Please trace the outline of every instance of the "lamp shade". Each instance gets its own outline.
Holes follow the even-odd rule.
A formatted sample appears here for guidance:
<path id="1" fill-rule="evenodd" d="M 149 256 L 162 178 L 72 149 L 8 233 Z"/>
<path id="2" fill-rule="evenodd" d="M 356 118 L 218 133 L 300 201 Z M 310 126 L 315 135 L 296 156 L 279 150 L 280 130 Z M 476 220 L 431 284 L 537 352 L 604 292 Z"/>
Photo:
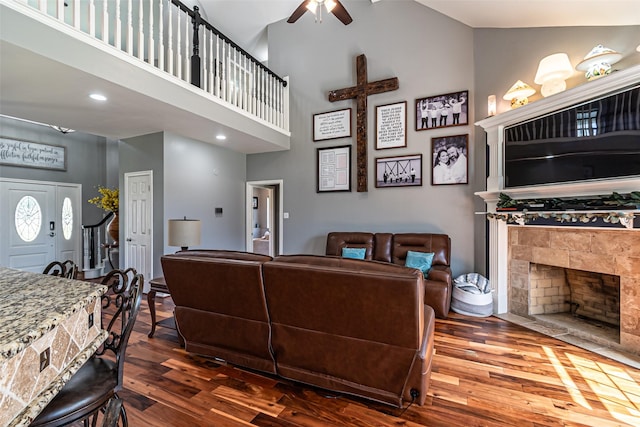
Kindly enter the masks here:
<path id="1" fill-rule="evenodd" d="M 541 92 L 544 97 L 566 90 L 566 85 L 565 80 L 573 74 L 573 68 L 566 53 L 555 53 L 544 58 L 540 61 L 534 82 L 542 85 Z"/>
<path id="2" fill-rule="evenodd" d="M 528 97 L 532 95 L 537 91 L 525 83 L 520 80 L 518 80 L 507 92 L 503 97 L 503 99 L 511 101 L 511 107 L 514 108 L 524 105 L 528 103 Z"/>
<path id="3" fill-rule="evenodd" d="M 581 62 L 576 65 L 576 69 L 580 71 L 586 71 L 585 76 L 589 81 L 609 74 L 611 73 L 611 65 L 617 63 L 622 57 L 622 55 L 614 50 L 603 46 L 604 45 L 597 45 L 587 54 Z"/>
<path id="4" fill-rule="evenodd" d="M 195 246 L 200 244 L 201 240 L 201 221 L 194 219 L 187 219 L 186 217 L 183 219 L 170 219 L 168 222 L 168 246 L 180 246 L 184 251 L 190 246 Z"/>

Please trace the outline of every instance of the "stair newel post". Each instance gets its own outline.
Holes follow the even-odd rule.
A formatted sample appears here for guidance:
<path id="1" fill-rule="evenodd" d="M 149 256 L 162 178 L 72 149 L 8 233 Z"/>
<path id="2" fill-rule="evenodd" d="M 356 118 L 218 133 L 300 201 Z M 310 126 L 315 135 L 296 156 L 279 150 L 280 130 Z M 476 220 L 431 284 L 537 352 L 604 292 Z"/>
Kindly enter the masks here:
<path id="1" fill-rule="evenodd" d="M 199 54 L 199 28 L 202 23 L 201 17 L 199 13 L 199 7 L 194 5 L 193 10 L 194 14 L 192 19 L 193 27 L 193 54 L 191 57 L 191 84 L 201 88 L 200 64 L 201 62 Z"/>

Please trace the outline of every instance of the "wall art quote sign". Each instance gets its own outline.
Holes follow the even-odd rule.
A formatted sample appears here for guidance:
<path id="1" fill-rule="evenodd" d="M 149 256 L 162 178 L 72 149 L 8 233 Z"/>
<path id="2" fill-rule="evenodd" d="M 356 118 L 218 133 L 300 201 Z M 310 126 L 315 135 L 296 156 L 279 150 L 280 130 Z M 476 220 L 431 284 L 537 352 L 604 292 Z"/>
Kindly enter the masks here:
<path id="1" fill-rule="evenodd" d="M 392 104 L 377 106 L 376 109 L 376 149 L 386 149 L 391 148 L 406 147 L 406 122 L 407 114 L 406 109 L 407 101 Z"/>
<path id="2" fill-rule="evenodd" d="M 324 113 L 316 114 L 313 117 L 313 140 L 317 141 L 333 139 L 351 136 L 351 108 Z"/>
<path id="3" fill-rule="evenodd" d="M 26 167 L 57 170 L 66 170 L 66 148 L 61 146 L 38 143 L 8 138 L 0 137 L 0 164 L 22 167 Z"/>

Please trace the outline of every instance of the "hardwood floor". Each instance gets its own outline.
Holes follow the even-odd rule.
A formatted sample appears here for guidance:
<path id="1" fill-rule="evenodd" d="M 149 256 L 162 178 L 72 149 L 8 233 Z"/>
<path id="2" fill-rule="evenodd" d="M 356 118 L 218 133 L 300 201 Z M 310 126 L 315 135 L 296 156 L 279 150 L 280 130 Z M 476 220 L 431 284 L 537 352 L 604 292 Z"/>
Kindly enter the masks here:
<path id="1" fill-rule="evenodd" d="M 129 344 L 125 369 L 125 388 L 119 395 L 124 399 L 131 426 L 214 426 L 218 427 L 239 426 L 474 426 L 640 426 L 640 371 L 598 355 L 496 318 L 470 318 L 452 313 L 449 319 L 436 321 L 436 350 L 429 394 L 425 405 L 398 409 L 347 396 L 342 396 L 220 364 L 211 359 L 188 354 L 179 347 L 175 330 L 158 326 L 154 338 L 148 338 L 150 319 L 148 305 L 144 302 Z M 173 305 L 170 298 L 157 298 L 158 317 L 163 319 L 171 316 Z"/>

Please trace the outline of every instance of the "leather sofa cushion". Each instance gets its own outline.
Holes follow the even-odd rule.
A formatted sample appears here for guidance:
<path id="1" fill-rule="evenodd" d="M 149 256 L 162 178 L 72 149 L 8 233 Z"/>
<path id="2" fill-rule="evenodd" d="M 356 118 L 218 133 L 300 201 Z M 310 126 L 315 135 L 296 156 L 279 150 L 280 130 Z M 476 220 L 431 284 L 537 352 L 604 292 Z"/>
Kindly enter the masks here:
<path id="1" fill-rule="evenodd" d="M 394 234 L 391 253 L 391 261 L 395 264 L 404 265 L 408 251 L 427 252 L 432 252 L 435 254 L 431 265 L 442 265 L 449 266 L 451 256 L 450 239 L 448 235 L 442 234 L 418 233 L 401 233 Z"/>
<path id="2" fill-rule="evenodd" d="M 346 247 L 355 248 L 366 248 L 365 258 L 363 259 L 369 260 L 373 259 L 374 251 L 374 234 L 365 232 L 351 232 L 347 233 L 341 232 L 336 232 L 332 233 L 329 233 L 327 238 L 326 255 L 337 256 L 341 256 L 342 252 L 342 248 Z"/>

